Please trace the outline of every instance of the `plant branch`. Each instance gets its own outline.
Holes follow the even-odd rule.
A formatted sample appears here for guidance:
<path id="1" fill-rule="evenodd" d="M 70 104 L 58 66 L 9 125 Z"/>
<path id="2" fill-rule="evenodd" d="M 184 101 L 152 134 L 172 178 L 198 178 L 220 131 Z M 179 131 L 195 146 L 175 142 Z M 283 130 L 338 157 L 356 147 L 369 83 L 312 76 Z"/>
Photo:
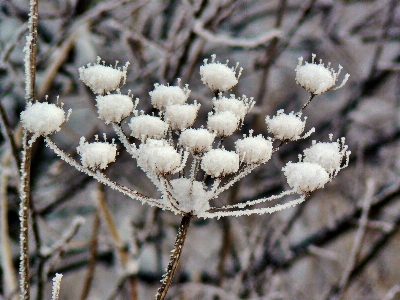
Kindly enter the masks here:
<path id="1" fill-rule="evenodd" d="M 186 238 L 188 230 L 192 216 L 191 214 L 185 214 L 182 218 L 178 231 L 176 239 L 174 248 L 170 257 L 170 261 L 167 267 L 166 273 L 163 278 L 162 283 L 157 293 L 156 298 L 157 300 L 161 300 L 165 299 L 167 293 L 170 286 L 176 270 L 179 262 L 182 251 Z"/>

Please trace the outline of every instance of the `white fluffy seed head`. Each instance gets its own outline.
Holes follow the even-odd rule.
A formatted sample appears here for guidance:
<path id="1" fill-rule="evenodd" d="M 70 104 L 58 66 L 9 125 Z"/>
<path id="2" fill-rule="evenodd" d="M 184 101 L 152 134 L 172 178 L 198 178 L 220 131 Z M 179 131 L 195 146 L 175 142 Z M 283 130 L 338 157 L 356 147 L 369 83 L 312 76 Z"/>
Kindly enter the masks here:
<path id="1" fill-rule="evenodd" d="M 127 62 L 123 68 L 118 68 L 110 66 L 106 66 L 104 63 L 100 65 L 100 57 L 97 58 L 97 63 L 93 65 L 89 64 L 85 67 L 79 68 L 79 74 L 80 78 L 95 94 L 99 94 L 103 95 L 113 91 L 117 89 L 120 85 L 125 83 L 126 79 L 127 68 L 130 62 Z"/>
<path id="2" fill-rule="evenodd" d="M 316 64 L 314 60 L 315 60 L 316 55 L 312 53 L 312 62 L 310 63 L 307 62 L 302 66 L 303 57 L 299 57 L 299 62 L 295 70 L 296 72 L 296 83 L 298 84 L 311 93 L 315 95 L 321 94 L 334 88 L 342 67 L 339 65 L 338 73 L 332 68 L 330 68 L 330 62 L 326 68 L 321 60 L 319 64 Z M 342 83 L 338 88 L 342 87 L 347 81 L 350 75 L 346 74 Z"/>
<path id="3" fill-rule="evenodd" d="M 231 94 L 230 98 L 224 97 L 217 98 L 213 98 L 214 111 L 216 112 L 220 112 L 229 111 L 235 114 L 239 117 L 240 120 L 243 120 L 248 112 L 249 112 L 254 105 L 254 102 L 252 98 L 248 99 L 244 94 L 242 98 L 235 98 L 235 95 Z"/>
<path id="4" fill-rule="evenodd" d="M 191 126 L 192 126 L 197 116 L 198 111 L 201 105 L 196 103 L 192 105 L 186 104 L 178 104 L 170 105 L 166 107 L 165 118 L 166 121 L 170 126 L 172 130 L 182 130 Z"/>
<path id="5" fill-rule="evenodd" d="M 100 95 L 96 97 L 97 106 L 98 110 L 99 118 L 105 121 L 105 124 L 114 123 L 120 123 L 123 119 L 127 117 L 132 113 L 134 106 L 131 97 L 126 95 L 118 94 L 108 94 L 110 95 L 100 96 Z"/>
<path id="6" fill-rule="evenodd" d="M 236 153 L 239 154 L 240 161 L 248 164 L 252 164 L 265 163 L 271 158 L 272 154 L 273 146 L 271 141 L 266 139 L 261 136 L 263 135 L 259 135 L 255 137 L 250 136 L 243 139 L 237 140 L 235 144 L 236 146 Z"/>
<path id="7" fill-rule="evenodd" d="M 223 177 L 238 171 L 239 167 L 239 155 L 234 152 L 221 149 L 214 149 L 206 152 L 202 158 L 201 167 L 205 172 L 207 174 L 213 177 Z"/>
<path id="8" fill-rule="evenodd" d="M 153 174 L 172 174 L 176 172 L 180 166 L 181 160 L 181 156 L 167 141 L 163 140 L 159 140 L 147 139 L 146 142 L 141 144 L 139 148 L 138 153 L 137 163 L 140 168 L 144 171 Z"/>
<path id="9" fill-rule="evenodd" d="M 80 144 L 77 148 L 77 152 L 81 157 L 81 162 L 83 166 L 89 168 L 93 170 L 99 169 L 103 169 L 107 168 L 108 164 L 115 161 L 117 153 L 117 148 L 115 144 L 111 144 L 106 142 L 96 142 L 90 143 L 86 142 L 85 138 L 81 136 Z"/>
<path id="10" fill-rule="evenodd" d="M 229 111 L 225 111 L 223 112 L 212 114 L 210 113 L 208 117 L 207 126 L 210 131 L 215 133 L 217 136 L 222 137 L 226 137 L 231 135 L 235 132 L 238 127 L 240 119 L 237 115 Z"/>
<path id="11" fill-rule="evenodd" d="M 133 117 L 128 125 L 131 130 L 131 136 L 143 141 L 148 138 L 155 139 L 161 139 L 165 137 L 168 130 L 168 124 L 162 120 L 158 117 L 146 115 L 141 115 Z"/>
<path id="12" fill-rule="evenodd" d="M 21 112 L 21 121 L 23 125 L 26 130 L 37 135 L 48 135 L 61 129 L 60 126 L 66 121 L 65 114 L 64 110 L 54 104 L 50 104 L 46 102 L 37 102 L 33 104 L 28 102 L 27 108 Z"/>
<path id="13" fill-rule="evenodd" d="M 186 103 L 190 93 L 187 85 L 183 89 L 178 86 L 167 86 L 160 84 L 155 84 L 155 89 L 149 93 L 151 99 L 151 103 L 154 108 L 164 111 L 167 106 L 177 104 L 182 104 Z"/>
<path id="14" fill-rule="evenodd" d="M 178 178 L 170 181 L 172 188 L 172 195 L 179 204 L 178 206 L 182 211 L 196 215 L 209 209 L 209 202 L 204 200 L 207 198 L 207 194 L 204 188 L 202 183 L 198 181 L 193 181 L 192 183 L 190 179 L 182 178 Z"/>
<path id="15" fill-rule="evenodd" d="M 336 142 L 320 142 L 313 145 L 309 148 L 304 150 L 304 157 L 303 161 L 306 162 L 316 163 L 322 166 L 328 173 L 332 173 L 336 170 L 339 170 L 343 156 L 343 154 L 341 151 L 340 144 Z"/>
<path id="16" fill-rule="evenodd" d="M 204 61 L 204 65 L 200 66 L 200 73 L 202 82 L 214 92 L 225 92 L 232 89 L 238 82 L 242 70 L 240 70 L 238 76 L 236 76 L 236 68 L 231 68 L 226 65 L 228 64 L 223 64 L 215 61 L 216 56 L 212 54 L 212 61 L 210 64 L 206 58 Z"/>
<path id="17" fill-rule="evenodd" d="M 322 166 L 316 163 L 307 162 L 303 162 L 293 163 L 289 162 L 286 166 L 282 168 L 282 172 L 283 171 L 289 185 L 292 188 L 299 194 L 311 192 L 319 188 L 323 188 L 325 184 L 330 180 L 329 175 Z"/>
<path id="18" fill-rule="evenodd" d="M 299 139 L 301 134 L 304 130 L 306 121 L 306 116 L 303 121 L 299 115 L 296 115 L 292 112 L 286 115 L 283 110 L 278 110 L 277 115 L 272 117 L 272 119 L 268 116 L 266 116 L 266 121 L 268 132 L 274 135 L 275 139 L 286 140 L 291 140 L 293 141 Z"/>
<path id="19" fill-rule="evenodd" d="M 186 149 L 193 154 L 198 155 L 196 154 L 201 154 L 207 151 L 211 150 L 212 146 L 215 136 L 215 134 L 209 132 L 208 130 L 202 128 L 200 129 L 186 129 L 180 134 L 179 143 L 182 147 Z"/>

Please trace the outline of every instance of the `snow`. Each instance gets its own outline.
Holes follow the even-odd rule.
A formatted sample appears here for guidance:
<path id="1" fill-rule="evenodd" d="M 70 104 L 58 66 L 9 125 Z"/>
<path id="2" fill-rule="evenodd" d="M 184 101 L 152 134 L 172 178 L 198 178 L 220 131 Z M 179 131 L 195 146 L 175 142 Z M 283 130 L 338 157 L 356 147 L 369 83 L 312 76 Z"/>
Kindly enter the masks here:
<path id="1" fill-rule="evenodd" d="M 221 149 L 214 149 L 205 153 L 202 159 L 201 166 L 205 173 L 213 177 L 223 177 L 230 174 L 235 173 L 239 168 L 239 155 L 234 152 Z"/>
<path id="2" fill-rule="evenodd" d="M 326 183 L 330 180 L 329 174 L 323 167 L 316 163 L 306 162 L 299 162 L 295 163 L 289 162 L 282 169 L 290 187 L 296 190 L 299 194 L 311 192 L 319 188 L 323 188 Z"/>
<path id="3" fill-rule="evenodd" d="M 278 110 L 277 115 L 272 117 L 272 119 L 268 116 L 266 116 L 266 121 L 268 132 L 274 135 L 275 139 L 286 140 L 290 140 L 294 141 L 295 140 L 300 139 L 300 136 L 304 130 L 307 117 L 304 117 L 304 121 L 302 121 L 300 116 L 292 112 L 286 115 L 283 110 Z"/>
<path id="4" fill-rule="evenodd" d="M 106 66 L 104 63 L 100 65 L 100 57 L 97 58 L 97 63 L 93 65 L 89 64 L 85 67 L 79 68 L 79 74 L 80 78 L 95 94 L 99 94 L 103 95 L 113 91 L 119 87 L 121 83 L 125 84 L 126 78 L 127 68 L 130 62 L 127 62 L 123 68 L 119 68 L 110 66 Z"/>
<path id="5" fill-rule="evenodd" d="M 168 124 L 162 120 L 158 117 L 146 115 L 142 115 L 138 116 L 132 117 L 128 127 L 132 130 L 131 135 L 136 138 L 142 141 L 148 138 L 155 139 L 161 139 L 165 137 L 168 130 Z"/>
<path id="6" fill-rule="evenodd" d="M 239 117 L 239 119 L 243 121 L 243 120 L 247 114 L 253 107 L 255 103 L 254 104 L 253 98 L 248 99 L 244 94 L 241 98 L 235 98 L 235 95 L 231 94 L 230 98 L 224 97 L 217 98 L 213 98 L 214 111 L 216 112 L 220 112 L 229 111 L 235 114 Z"/>
<path id="7" fill-rule="evenodd" d="M 240 161 L 249 164 L 253 164 L 264 163 L 268 161 L 272 157 L 273 146 L 271 141 L 266 139 L 261 136 L 263 135 L 259 135 L 255 137 L 250 136 L 243 139 L 240 139 L 235 142 L 236 148 L 236 153 L 240 156 Z"/>
<path id="8" fill-rule="evenodd" d="M 180 135 L 179 140 L 179 144 L 190 152 L 194 154 L 200 154 L 205 152 L 211 150 L 212 146 L 215 136 L 215 134 L 211 133 L 205 129 L 202 128 L 198 129 L 187 129 L 183 131 Z"/>
<path id="9" fill-rule="evenodd" d="M 178 86 L 167 86 L 160 84 L 155 84 L 155 89 L 149 93 L 151 99 L 151 103 L 154 108 L 164 111 L 168 105 L 178 104 L 182 104 L 186 103 L 190 93 L 187 85 L 183 89 Z"/>
<path id="10" fill-rule="evenodd" d="M 153 174 L 168 174 L 177 172 L 180 166 L 181 162 L 181 156 L 168 142 L 164 140 L 160 140 L 148 139 L 145 143 L 141 144 L 138 151 L 138 157 L 137 162 L 138 166 L 142 168 L 146 172 Z"/>
<path id="11" fill-rule="evenodd" d="M 207 194 L 205 190 L 202 182 L 196 181 L 192 181 L 189 179 L 183 178 L 179 178 L 170 181 L 172 188 L 172 195 L 179 204 L 178 208 L 187 213 L 192 212 L 196 214 L 205 211 L 209 208 L 209 204 L 207 200 Z"/>
<path id="12" fill-rule="evenodd" d="M 322 166 L 328 173 L 332 173 L 336 170 L 340 169 L 341 162 L 343 157 L 343 153 L 342 153 L 340 148 L 340 144 L 336 142 L 320 142 L 313 145 L 309 148 L 304 150 L 304 157 L 303 161 L 306 162 L 316 163 Z"/>
<path id="13" fill-rule="evenodd" d="M 215 61 L 216 55 L 212 55 L 212 60 L 210 64 L 206 58 L 204 61 L 204 65 L 200 66 L 200 71 L 201 79 L 204 85 L 205 85 L 215 92 L 225 92 L 231 90 L 237 83 L 242 71 L 241 68 L 237 77 L 236 76 L 236 70 L 238 65 L 234 68 L 228 68 L 227 64 L 223 64 Z"/>
<path id="14" fill-rule="evenodd" d="M 209 114 L 208 119 L 207 126 L 210 131 L 215 132 L 217 136 L 222 137 L 226 137 L 231 135 L 235 132 L 238 127 L 239 123 L 239 117 L 235 114 L 229 111 L 224 111 L 222 112 L 213 114 L 211 113 Z"/>
<path id="15" fill-rule="evenodd" d="M 59 299 L 60 288 L 61 286 L 61 282 L 63 275 L 58 273 L 56 273 L 54 278 L 53 279 L 52 296 L 52 300 L 56 300 Z"/>
<path id="16" fill-rule="evenodd" d="M 61 129 L 61 125 L 66 121 L 65 113 L 63 109 L 59 107 L 54 104 L 50 104 L 46 102 L 37 102 L 33 104 L 29 101 L 25 110 L 21 112 L 21 121 L 25 129 L 34 134 L 39 135 L 48 135 Z"/>
<path id="17" fill-rule="evenodd" d="M 99 118 L 105 121 L 105 124 L 114 123 L 119 123 L 125 118 L 129 116 L 132 112 L 134 108 L 133 102 L 131 97 L 126 95 L 118 94 L 108 94 L 110 95 L 100 96 L 100 95 L 96 97 L 97 106 L 98 110 Z"/>
<path id="18" fill-rule="evenodd" d="M 178 104 L 170 105 L 166 107 L 165 118 L 166 121 L 170 126 L 172 130 L 182 130 L 192 126 L 197 116 L 198 111 L 200 107 L 200 104 L 194 103 L 193 105 L 185 104 Z"/>
<path id="19" fill-rule="evenodd" d="M 315 95 L 321 94 L 332 89 L 335 85 L 342 68 L 339 64 L 338 72 L 335 72 L 333 68 L 330 68 L 330 62 L 326 68 L 321 60 L 319 64 L 316 64 L 314 60 L 315 60 L 316 55 L 312 53 L 312 62 L 310 63 L 306 62 L 303 66 L 302 63 L 304 58 L 300 56 L 298 64 L 295 70 L 296 72 L 296 83 L 298 84 L 311 93 Z M 350 75 L 346 74 L 342 83 L 338 88 L 344 86 L 348 79 Z"/>
<path id="20" fill-rule="evenodd" d="M 81 162 L 84 167 L 94 170 L 99 169 L 103 169 L 107 168 L 108 164 L 115 161 L 117 153 L 117 148 L 115 144 L 111 144 L 107 142 L 98 142 L 98 141 L 91 143 L 86 142 L 85 138 L 81 137 L 79 146 L 77 147 L 77 151 L 81 158 Z"/>

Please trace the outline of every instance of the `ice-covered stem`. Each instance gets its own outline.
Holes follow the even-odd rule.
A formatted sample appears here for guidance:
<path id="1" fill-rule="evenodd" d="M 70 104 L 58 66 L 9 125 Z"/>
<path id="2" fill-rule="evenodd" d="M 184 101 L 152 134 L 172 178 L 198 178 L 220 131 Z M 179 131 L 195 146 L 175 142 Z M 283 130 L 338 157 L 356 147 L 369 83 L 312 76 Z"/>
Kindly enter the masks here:
<path id="1" fill-rule="evenodd" d="M 163 209 L 168 209 L 168 207 L 161 203 L 156 199 L 150 198 L 136 191 L 130 189 L 107 178 L 104 174 L 99 171 L 93 171 L 83 166 L 76 161 L 69 155 L 60 149 L 49 137 L 45 137 L 45 141 L 47 146 L 51 149 L 63 160 L 69 164 L 74 167 L 79 171 L 88 175 L 94 178 L 99 182 L 110 187 L 135 200 L 139 200 L 143 203 L 146 203 L 152 206 L 156 206 Z"/>
<path id="2" fill-rule="evenodd" d="M 60 274 L 56 273 L 54 278 L 53 279 L 52 297 L 52 300 L 57 300 L 59 299 L 59 295 L 61 286 L 61 280 L 63 276 L 64 275 Z"/>
<path id="3" fill-rule="evenodd" d="M 156 300 L 161 300 L 165 299 L 167 293 L 170 286 L 176 270 L 178 265 L 184 244 L 186 239 L 187 233 L 190 223 L 192 216 L 191 214 L 185 214 L 182 218 L 178 231 L 176 239 L 175 244 L 170 257 L 170 261 L 167 267 L 166 273 L 163 275 L 163 279 L 160 287 L 156 295 Z"/>
<path id="4" fill-rule="evenodd" d="M 30 139 L 28 133 L 24 128 L 22 148 L 23 147 L 22 155 L 20 190 L 20 238 L 20 265 L 19 269 L 20 275 L 20 300 L 30 300 L 30 292 L 29 275 L 30 271 L 29 256 L 29 239 L 28 222 L 30 211 L 30 179 L 31 157 L 32 153 L 28 143 L 29 139 Z M 38 12 L 38 0 L 30 0 L 30 8 L 28 25 L 29 27 L 29 32 L 24 50 L 25 54 L 25 84 L 26 98 L 27 102 L 34 100 L 35 96 L 36 66 L 37 42 Z"/>
<path id="5" fill-rule="evenodd" d="M 20 170 L 21 174 L 20 189 L 20 209 L 19 213 L 20 223 L 20 264 L 19 268 L 20 282 L 20 290 L 21 300 L 30 300 L 30 288 L 29 279 L 30 275 L 29 250 L 29 240 L 28 221 L 30 213 L 29 206 L 30 208 L 30 180 L 31 158 L 31 152 L 32 148 L 28 146 L 28 133 L 24 129 L 23 140 L 23 144 L 22 161 Z"/>

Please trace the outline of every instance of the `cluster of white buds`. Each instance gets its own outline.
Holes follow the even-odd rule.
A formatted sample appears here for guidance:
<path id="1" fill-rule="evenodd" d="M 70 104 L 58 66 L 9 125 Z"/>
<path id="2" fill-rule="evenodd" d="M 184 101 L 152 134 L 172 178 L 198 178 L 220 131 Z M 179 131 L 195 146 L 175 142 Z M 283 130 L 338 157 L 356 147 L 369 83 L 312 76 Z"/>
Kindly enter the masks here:
<path id="1" fill-rule="evenodd" d="M 326 68 L 320 59 L 320 64 L 316 64 L 315 61 L 316 54 L 312 54 L 312 62 L 310 63 L 306 62 L 303 66 L 303 57 L 299 57 L 298 64 L 295 70 L 296 72 L 296 82 L 305 89 L 314 95 L 318 95 L 326 92 L 332 89 L 338 89 L 344 86 L 348 80 L 350 75 L 346 74 L 340 86 L 334 88 L 343 67 L 340 64 L 336 73 L 333 68 L 329 68 L 331 64 L 329 62 Z"/>
<path id="2" fill-rule="evenodd" d="M 208 114 L 207 124 L 203 124 L 200 128 L 193 128 L 200 106 L 195 99 L 192 104 L 187 103 L 191 92 L 187 85 L 182 88 L 179 79 L 177 86 L 155 84 L 154 90 L 149 93 L 152 106 L 159 111 L 158 115 L 150 115 L 136 109 L 139 103 L 139 98 L 134 102 L 130 92 L 126 95 L 121 94 L 120 88 L 125 82 L 128 63 L 121 69 L 100 63 L 100 57 L 95 65 L 79 68 L 80 78 L 96 95 L 99 119 L 112 126 L 127 151 L 156 186 L 163 196 L 159 199 L 152 199 L 115 183 L 100 172 L 116 159 L 117 149 L 115 142 L 100 142 L 97 137 L 95 142 L 89 144 L 83 136 L 77 149 L 81 159 L 81 164 L 74 160 L 55 145 L 50 138 L 46 137 L 46 143 L 63 159 L 81 171 L 135 199 L 184 215 L 189 214 L 204 217 L 218 217 L 232 215 L 271 213 L 300 203 L 315 190 L 321 188 L 335 177 L 340 170 L 348 165 L 349 152 L 343 138 L 335 142 L 330 141 L 326 143 L 313 141 L 312 146 L 304 151 L 297 163 L 289 162 L 282 170 L 291 189 L 273 197 L 259 199 L 236 205 L 220 207 L 210 207 L 209 201 L 215 198 L 262 164 L 268 162 L 279 147 L 274 148 L 274 141 L 280 141 L 280 144 L 306 138 L 314 132 L 314 127 L 304 134 L 307 117 L 302 118 L 302 112 L 285 114 L 283 110 L 279 110 L 275 116 L 266 117 L 266 128 L 271 137 L 265 137 L 260 134 L 253 137 L 253 130 L 236 140 L 232 149 L 225 149 L 224 140 L 233 135 L 243 124 L 244 119 L 254 106 L 254 100 L 245 96 L 238 97 L 231 93 L 228 98 L 222 94 L 230 90 L 237 84 L 242 71 L 237 72 L 238 63 L 235 68 L 216 62 L 216 56 L 212 55 L 211 63 L 204 59 L 204 64 L 200 68 L 201 81 L 214 92 L 213 109 Z M 21 116 L 24 127 L 35 135 L 48 135 L 59 130 L 61 125 L 66 121 L 64 110 L 52 104 L 36 103 L 28 106 Z M 296 71 L 296 82 L 316 96 L 333 88 L 339 74 L 341 67 L 337 73 L 322 64 L 314 64 L 314 54 L 312 63 L 303 65 L 300 57 Z M 267 208 L 243 208 L 264 202 L 281 198 L 294 193 L 299 193 L 301 198 Z M 121 123 L 132 115 L 128 125 L 134 140 L 130 140 L 121 127 Z M 207 175 L 212 178 L 210 185 L 205 184 Z M 347 81 L 347 76 L 340 87 Z"/>

